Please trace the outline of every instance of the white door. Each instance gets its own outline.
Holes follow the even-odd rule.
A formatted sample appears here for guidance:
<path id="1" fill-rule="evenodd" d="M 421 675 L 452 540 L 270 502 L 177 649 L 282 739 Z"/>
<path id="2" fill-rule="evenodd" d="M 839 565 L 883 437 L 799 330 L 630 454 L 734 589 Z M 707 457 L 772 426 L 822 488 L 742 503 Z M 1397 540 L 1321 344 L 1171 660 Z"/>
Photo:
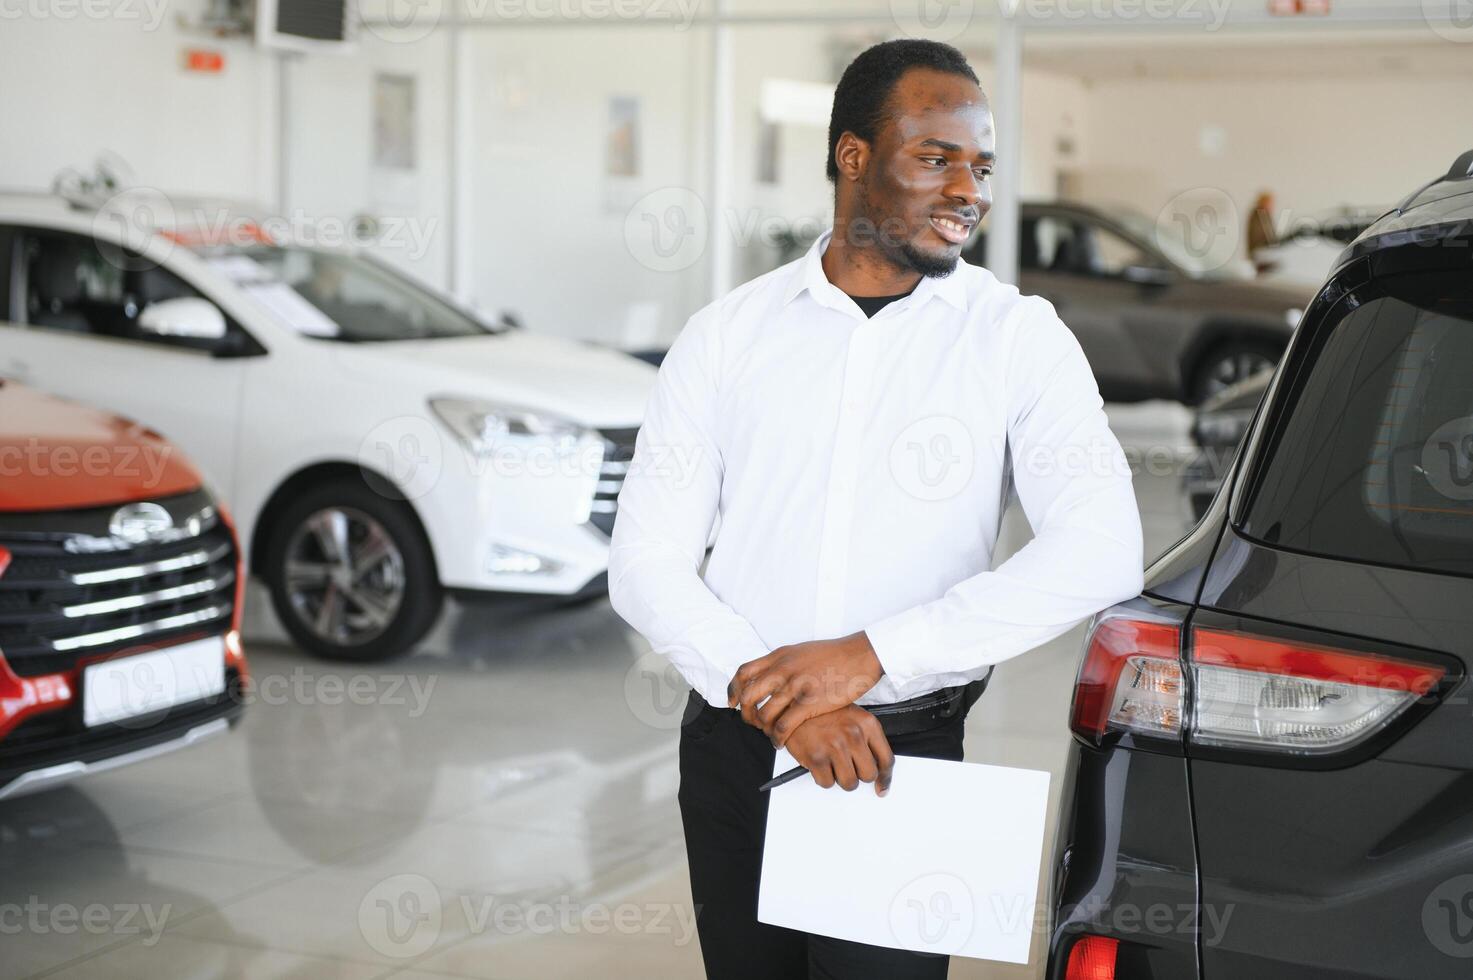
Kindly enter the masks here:
<path id="1" fill-rule="evenodd" d="M 129 417 L 163 434 L 182 450 L 228 500 L 234 490 L 239 405 L 244 373 L 254 359 L 248 349 L 260 350 L 233 322 L 225 341 L 157 337 L 138 330 L 138 315 L 153 301 L 201 294 L 172 271 L 110 248 L 103 251 L 90 236 L 57 230 L 17 229 L 10 306 L 17 323 L 0 326 L 0 373 L 48 392 Z"/>

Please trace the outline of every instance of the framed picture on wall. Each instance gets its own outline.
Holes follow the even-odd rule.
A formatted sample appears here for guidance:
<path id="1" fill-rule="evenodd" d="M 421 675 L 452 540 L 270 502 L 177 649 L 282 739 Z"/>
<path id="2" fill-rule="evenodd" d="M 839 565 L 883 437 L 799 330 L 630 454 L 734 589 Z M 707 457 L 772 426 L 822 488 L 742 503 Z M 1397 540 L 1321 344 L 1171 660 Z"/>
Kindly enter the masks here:
<path id="1" fill-rule="evenodd" d="M 640 156 L 640 100 L 637 96 L 617 95 L 609 97 L 605 136 L 605 163 L 603 197 L 603 206 L 606 213 L 615 214 L 627 210 L 640 196 L 641 161 Z"/>
<path id="2" fill-rule="evenodd" d="M 614 96 L 609 99 L 609 110 L 606 141 L 606 175 L 612 177 L 639 177 L 639 99 L 629 96 Z"/>
<path id="3" fill-rule="evenodd" d="M 756 180 L 760 183 L 774 185 L 780 182 L 779 164 L 781 131 L 780 125 L 776 121 L 758 119 L 756 147 L 757 151 L 756 172 Z"/>
<path id="4" fill-rule="evenodd" d="M 379 72 L 373 76 L 371 152 L 372 191 L 375 206 L 416 206 L 418 195 L 417 152 L 417 83 L 413 75 Z"/>

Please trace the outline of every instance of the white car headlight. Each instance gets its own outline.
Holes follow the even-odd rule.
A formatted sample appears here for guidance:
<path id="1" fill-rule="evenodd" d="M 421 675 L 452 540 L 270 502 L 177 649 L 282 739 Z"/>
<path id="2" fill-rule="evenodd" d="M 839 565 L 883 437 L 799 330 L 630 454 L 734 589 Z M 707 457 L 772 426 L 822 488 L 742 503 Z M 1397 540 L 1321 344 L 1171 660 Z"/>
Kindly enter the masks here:
<path id="1" fill-rule="evenodd" d="M 473 399 L 437 398 L 430 400 L 429 405 L 433 411 L 468 450 L 477 455 L 489 455 L 497 445 L 511 439 L 536 441 L 570 449 L 590 430 L 586 427 L 562 418 L 520 408 Z"/>

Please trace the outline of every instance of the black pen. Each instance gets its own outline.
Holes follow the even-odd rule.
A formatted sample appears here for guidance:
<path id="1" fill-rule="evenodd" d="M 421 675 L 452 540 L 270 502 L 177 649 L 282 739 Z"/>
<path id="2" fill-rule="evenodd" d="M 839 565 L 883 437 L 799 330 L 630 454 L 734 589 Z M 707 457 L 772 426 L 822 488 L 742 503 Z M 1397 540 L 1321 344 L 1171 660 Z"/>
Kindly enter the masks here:
<path id="1" fill-rule="evenodd" d="M 804 766 L 797 766 L 773 778 L 759 787 L 759 792 L 765 792 L 794 780 L 809 772 Z"/>

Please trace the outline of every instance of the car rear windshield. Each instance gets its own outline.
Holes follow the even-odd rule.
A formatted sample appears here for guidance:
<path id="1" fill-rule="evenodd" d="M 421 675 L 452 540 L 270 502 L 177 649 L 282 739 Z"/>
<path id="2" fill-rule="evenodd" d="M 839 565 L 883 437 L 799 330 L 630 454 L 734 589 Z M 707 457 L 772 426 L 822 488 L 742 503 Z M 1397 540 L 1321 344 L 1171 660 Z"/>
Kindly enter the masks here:
<path id="1" fill-rule="evenodd" d="M 1265 543 L 1314 554 L 1461 575 L 1473 575 L 1473 285 L 1466 270 L 1401 274 L 1376 280 L 1339 305 L 1339 320 L 1314 335 L 1309 367 L 1266 462 L 1241 528 L 1246 534 Z"/>

